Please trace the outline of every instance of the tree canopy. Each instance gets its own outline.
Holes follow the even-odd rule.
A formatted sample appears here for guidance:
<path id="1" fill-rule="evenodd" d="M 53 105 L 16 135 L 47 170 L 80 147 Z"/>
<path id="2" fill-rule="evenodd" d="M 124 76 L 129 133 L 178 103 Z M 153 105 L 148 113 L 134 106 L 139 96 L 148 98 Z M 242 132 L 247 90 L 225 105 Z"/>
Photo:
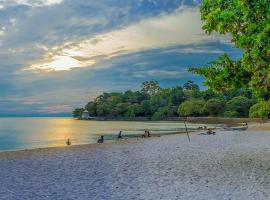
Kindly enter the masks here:
<path id="1" fill-rule="evenodd" d="M 228 89 L 237 88 L 249 88 L 259 97 L 265 100 L 270 100 L 270 40 L 270 4 L 269 0 L 202 0 L 201 8 L 200 9 L 203 22 L 203 29 L 209 34 L 216 32 L 220 33 L 232 38 L 231 40 L 237 48 L 241 48 L 243 50 L 243 54 L 241 58 L 237 60 L 233 60 L 229 56 L 225 54 L 216 61 L 212 62 L 201 68 L 191 68 L 190 71 L 203 75 L 206 79 L 206 84 L 217 91 L 223 92 Z"/>
<path id="2" fill-rule="evenodd" d="M 179 86 L 167 88 L 161 88 L 158 82 L 155 81 L 156 88 L 160 88 L 154 92 L 148 92 L 145 90 L 133 91 L 129 90 L 124 92 L 119 92 L 103 93 L 93 100 L 87 103 L 84 108 L 75 109 L 73 113 L 74 117 L 79 118 L 84 111 L 84 110 L 88 111 L 91 116 L 112 119 L 129 119 L 131 120 L 140 117 L 142 117 L 153 120 L 158 120 L 169 119 L 173 117 L 200 116 L 218 116 L 241 117 L 248 117 L 249 113 L 249 108 L 256 103 L 250 91 L 246 89 L 242 89 L 236 90 L 232 89 L 222 93 L 217 93 L 211 89 L 205 90 L 199 90 L 199 86 L 195 83 L 191 81 L 186 82 L 183 86 Z M 258 116 L 253 110 L 251 116 Z"/>

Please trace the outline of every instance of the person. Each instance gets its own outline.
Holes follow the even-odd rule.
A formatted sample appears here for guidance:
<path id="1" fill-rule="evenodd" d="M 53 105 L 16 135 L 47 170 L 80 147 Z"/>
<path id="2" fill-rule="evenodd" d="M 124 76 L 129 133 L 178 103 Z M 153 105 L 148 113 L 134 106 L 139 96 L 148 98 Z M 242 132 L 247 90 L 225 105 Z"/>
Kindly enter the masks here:
<path id="1" fill-rule="evenodd" d="M 148 133 L 147 135 L 147 130 L 144 131 L 144 134 L 141 135 L 142 139 L 143 138 L 147 137 Z"/>
<path id="2" fill-rule="evenodd" d="M 215 133 L 216 132 L 212 131 L 212 129 L 208 129 L 207 134 L 210 135 L 215 135 Z"/>
<path id="3" fill-rule="evenodd" d="M 151 135 L 149 130 L 147 130 L 147 137 L 151 137 Z"/>
<path id="4" fill-rule="evenodd" d="M 104 141 L 104 136 L 102 136 L 98 139 L 97 143 L 103 143 Z"/>
<path id="5" fill-rule="evenodd" d="M 122 139 L 122 131 L 119 131 L 118 136 L 117 138 L 120 139 Z"/>
<path id="6" fill-rule="evenodd" d="M 69 146 L 71 145 L 71 142 L 69 138 L 68 138 L 66 142 L 66 145 Z"/>

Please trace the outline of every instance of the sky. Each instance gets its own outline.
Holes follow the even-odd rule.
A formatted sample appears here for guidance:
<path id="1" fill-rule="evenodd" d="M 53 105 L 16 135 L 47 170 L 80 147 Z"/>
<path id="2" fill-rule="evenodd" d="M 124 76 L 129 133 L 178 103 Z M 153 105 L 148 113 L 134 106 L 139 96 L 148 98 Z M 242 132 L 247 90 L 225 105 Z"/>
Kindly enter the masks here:
<path id="1" fill-rule="evenodd" d="M 60 113 L 71 113 L 74 108 L 83 106 L 103 92 L 134 90 L 138 90 L 142 81 L 157 79 L 162 87 L 170 87 L 182 84 L 189 80 L 196 82 L 201 88 L 205 88 L 202 78 L 187 71 L 188 67 L 202 66 L 209 62 L 214 60 L 223 53 L 227 53 L 236 58 L 241 55 L 241 51 L 233 47 L 228 36 L 221 36 L 216 34 L 208 35 L 201 29 L 202 25 L 199 10 L 200 0 L 75 0 L 0 0 L 0 115 L 56 115 Z"/>

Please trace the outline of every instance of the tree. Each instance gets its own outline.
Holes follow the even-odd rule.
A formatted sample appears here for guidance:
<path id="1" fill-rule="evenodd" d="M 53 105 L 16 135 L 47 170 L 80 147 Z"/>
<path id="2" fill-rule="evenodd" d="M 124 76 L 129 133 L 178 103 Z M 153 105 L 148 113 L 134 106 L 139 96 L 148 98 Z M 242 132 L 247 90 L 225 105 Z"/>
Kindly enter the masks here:
<path id="1" fill-rule="evenodd" d="M 146 81 L 142 83 L 141 87 L 141 91 L 144 93 L 146 93 L 152 96 L 153 95 L 157 93 L 161 88 L 158 82 L 159 81 L 153 80 L 149 80 L 151 81 Z"/>
<path id="2" fill-rule="evenodd" d="M 153 112 L 151 111 L 153 110 L 152 107 L 150 100 L 143 100 L 145 101 L 141 102 L 142 109 L 144 113 L 145 116 L 148 117 L 152 116 Z"/>
<path id="3" fill-rule="evenodd" d="M 162 111 L 158 111 L 154 113 L 151 119 L 151 120 L 156 121 L 164 119 L 165 117 L 164 113 L 160 112 Z"/>
<path id="4" fill-rule="evenodd" d="M 132 119 L 136 117 L 135 113 L 134 108 L 133 106 L 129 106 L 128 110 L 125 114 L 125 117 L 129 119 Z"/>
<path id="5" fill-rule="evenodd" d="M 179 86 L 178 87 L 172 88 L 170 91 L 170 95 L 169 100 L 170 104 L 172 104 L 176 106 L 180 106 L 178 105 L 185 101 L 185 96 L 183 90 L 183 88 Z"/>
<path id="6" fill-rule="evenodd" d="M 97 107 L 96 103 L 91 101 L 92 102 L 88 102 L 85 107 L 85 109 L 89 112 L 90 116 L 97 116 L 97 108 L 95 107 Z"/>
<path id="7" fill-rule="evenodd" d="M 195 100 L 189 100 L 184 102 L 179 106 L 178 111 L 179 115 L 182 116 L 199 116 L 204 114 L 205 112 L 205 107 L 204 109 L 205 101 L 203 100 L 199 100 L 193 99 Z"/>
<path id="8" fill-rule="evenodd" d="M 76 118 L 81 118 L 83 111 L 84 113 L 84 108 L 76 108 L 73 112 L 73 117 Z"/>
<path id="9" fill-rule="evenodd" d="M 136 117 L 147 117 L 148 119 L 157 120 L 165 119 L 178 116 L 178 113 L 183 116 L 200 116 L 209 114 L 213 116 L 224 116 L 235 117 L 247 115 L 249 107 L 255 103 L 254 97 L 250 91 L 245 89 L 234 89 L 228 90 L 220 94 L 215 92 L 211 89 L 200 91 L 197 86 L 190 82 L 187 83 L 184 90 L 182 87 L 165 88 L 161 89 L 151 95 L 145 92 L 139 91 L 128 91 L 121 93 L 118 92 L 104 93 L 100 95 L 92 101 L 88 102 L 85 106 L 85 110 L 87 110 L 91 116 L 114 118 L 125 118 L 132 119 Z M 74 117 L 80 118 L 84 110 L 83 108 L 79 108 L 73 111 Z M 224 113 L 225 104 L 227 105 Z"/>
<path id="10" fill-rule="evenodd" d="M 269 102 L 263 101 L 259 102 L 258 103 L 253 105 L 250 109 L 249 113 L 249 117 L 254 118 L 267 118 L 269 113 L 270 113 L 270 106 Z"/>
<path id="11" fill-rule="evenodd" d="M 233 111 L 237 113 L 237 115 L 233 117 L 247 117 L 249 112 L 249 110 L 252 105 L 252 101 L 246 97 L 240 96 L 236 97 L 235 96 L 232 100 L 228 101 L 226 107 L 226 111 Z"/>
<path id="12" fill-rule="evenodd" d="M 201 93 L 199 89 L 199 86 L 192 81 L 187 81 L 183 86 L 183 91 L 185 98 L 185 99 L 189 99 L 198 98 L 201 96 Z"/>
<path id="13" fill-rule="evenodd" d="M 187 81 L 185 84 L 184 82 L 183 89 L 186 90 L 199 90 L 199 86 L 192 81 L 191 80 Z"/>
<path id="14" fill-rule="evenodd" d="M 191 71 L 205 76 L 207 85 L 219 91 L 223 91 L 229 88 L 240 87 L 251 88 L 256 95 L 268 101 L 270 98 L 270 77 L 269 73 L 270 61 L 270 5 L 269 0 L 220 0 L 216 1 L 210 0 L 202 0 L 201 8 L 200 9 L 203 22 L 203 28 L 209 35 L 213 32 L 217 32 L 221 34 L 229 34 L 237 48 L 243 49 L 243 54 L 241 58 L 235 61 L 231 59 L 228 55 L 221 56 L 218 61 L 213 62 L 206 66 L 201 68 L 192 68 Z"/>
<path id="15" fill-rule="evenodd" d="M 235 61 L 231 60 L 227 54 L 223 54 L 225 55 L 219 57 L 217 61 L 211 62 L 206 65 L 206 66 L 199 68 L 190 68 L 189 71 L 199 74 L 205 77 L 205 84 L 209 86 L 211 88 L 218 92 L 224 92 L 231 89 L 247 87 L 251 77 L 251 74 L 243 69 L 243 68 L 240 61 Z"/>
<path id="16" fill-rule="evenodd" d="M 114 116 L 120 117 L 124 116 L 126 112 L 127 112 L 130 105 L 130 103 L 118 103 L 114 108 L 112 113 L 112 117 L 116 117 Z"/>
<path id="17" fill-rule="evenodd" d="M 212 116 L 217 116 L 222 114 L 224 110 L 224 105 L 225 105 L 224 101 L 218 98 L 213 98 L 211 99 L 210 99 L 206 102 L 205 107 L 206 111 Z"/>
<path id="18" fill-rule="evenodd" d="M 202 96 L 205 101 L 208 101 L 209 99 L 217 97 L 217 93 L 215 93 L 212 89 L 208 89 L 204 91 L 203 90 Z"/>

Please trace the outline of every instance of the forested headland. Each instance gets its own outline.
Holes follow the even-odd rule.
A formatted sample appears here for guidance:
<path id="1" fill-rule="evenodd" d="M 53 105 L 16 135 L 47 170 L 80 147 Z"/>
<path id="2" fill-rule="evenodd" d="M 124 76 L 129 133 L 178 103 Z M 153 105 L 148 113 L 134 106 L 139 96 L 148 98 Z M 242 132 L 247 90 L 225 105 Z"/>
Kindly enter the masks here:
<path id="1" fill-rule="evenodd" d="M 181 86 L 179 86 L 168 88 L 161 88 L 157 81 L 152 80 L 150 81 L 146 81 L 141 84 L 141 89 L 137 91 L 132 91 L 104 93 L 86 104 L 84 108 L 78 108 L 73 111 L 73 116 L 76 118 L 80 118 L 83 112 L 86 111 L 93 117 L 102 117 L 110 119 L 127 119 L 131 120 L 140 117 L 144 117 L 150 120 L 162 120 L 175 117 L 200 116 L 237 117 L 267 117 L 268 111 L 259 108 L 262 107 L 260 103 L 250 90 L 244 89 L 232 89 L 221 93 L 215 92 L 211 89 L 201 90 L 198 85 L 191 81 L 187 82 Z"/>

